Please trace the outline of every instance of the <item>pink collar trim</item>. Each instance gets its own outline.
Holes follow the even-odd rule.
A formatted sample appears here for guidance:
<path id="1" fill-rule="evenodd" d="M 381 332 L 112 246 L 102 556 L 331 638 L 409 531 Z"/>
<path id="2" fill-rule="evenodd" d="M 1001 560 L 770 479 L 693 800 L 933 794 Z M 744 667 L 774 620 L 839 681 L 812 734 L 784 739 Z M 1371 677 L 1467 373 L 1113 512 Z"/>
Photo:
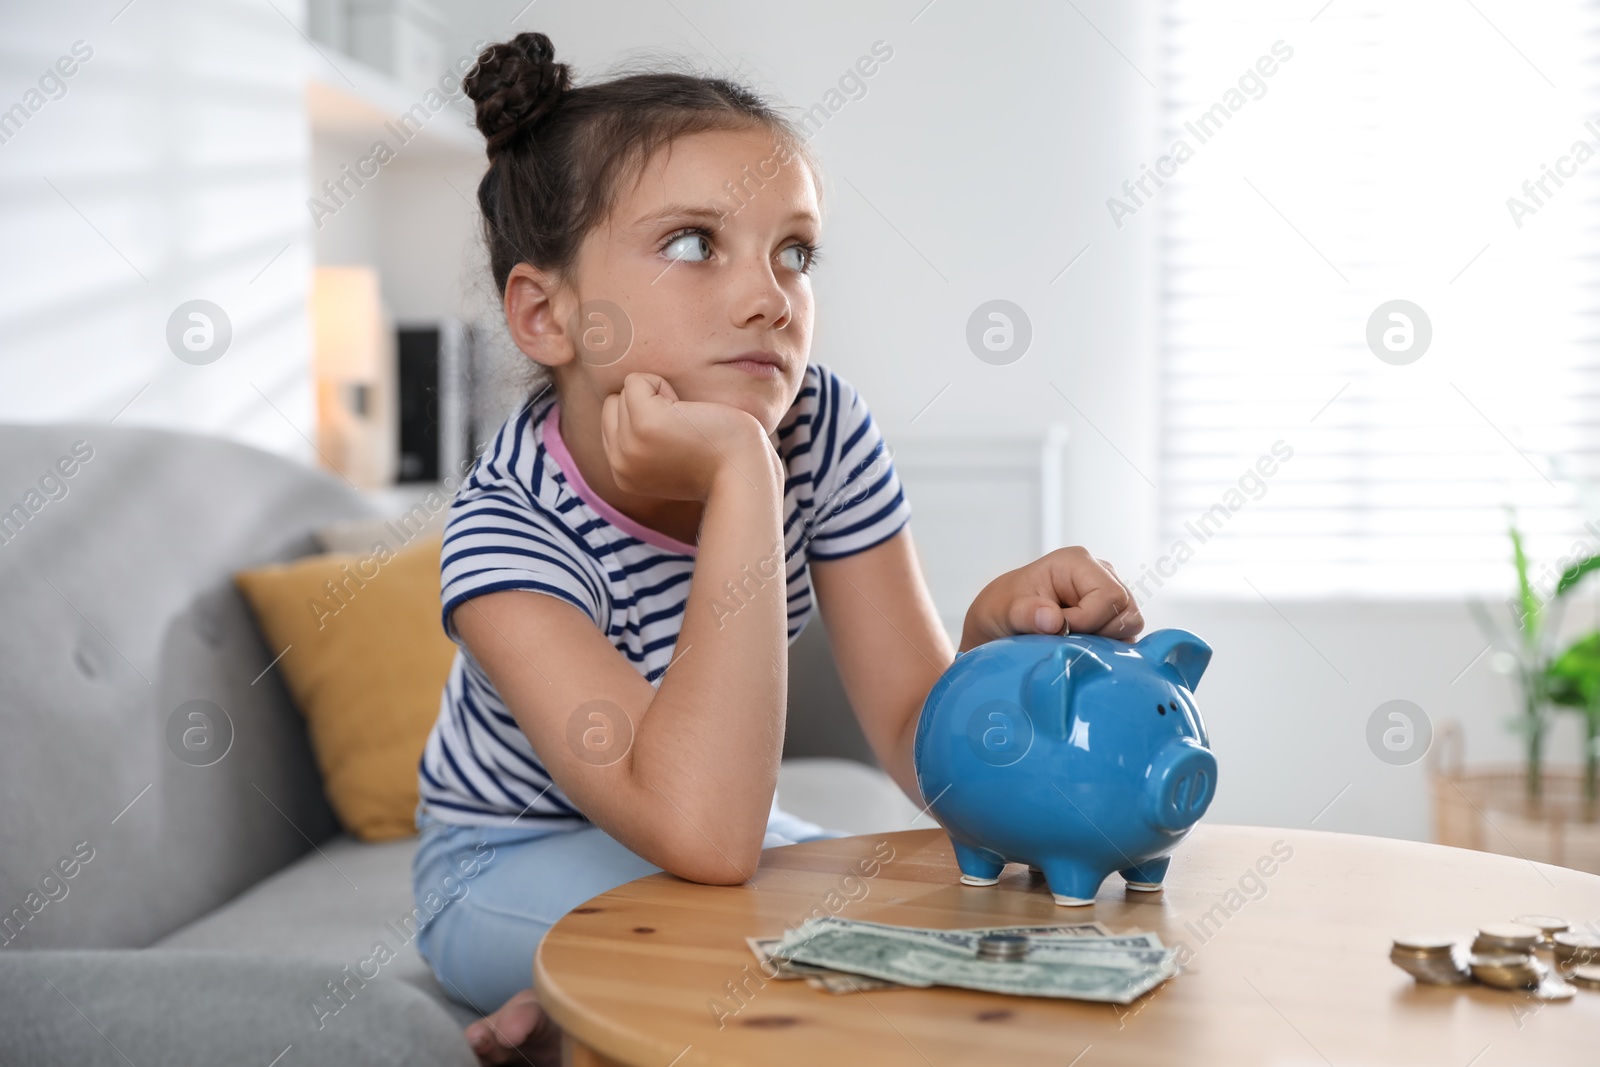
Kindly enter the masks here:
<path id="1" fill-rule="evenodd" d="M 697 546 L 684 543 L 648 527 L 625 515 L 603 499 L 588 486 L 563 441 L 559 429 L 559 404 L 553 404 L 541 423 L 543 443 L 547 452 L 564 474 L 569 488 L 586 504 L 607 521 L 625 533 L 646 543 L 683 555 L 697 556 Z"/>

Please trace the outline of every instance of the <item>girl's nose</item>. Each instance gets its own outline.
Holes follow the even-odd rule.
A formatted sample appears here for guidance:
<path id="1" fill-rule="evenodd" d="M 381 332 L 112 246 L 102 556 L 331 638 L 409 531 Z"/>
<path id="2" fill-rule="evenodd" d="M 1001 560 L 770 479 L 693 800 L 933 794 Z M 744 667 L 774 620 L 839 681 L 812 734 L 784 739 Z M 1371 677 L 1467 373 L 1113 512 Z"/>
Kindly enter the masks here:
<path id="1" fill-rule="evenodd" d="M 773 330 L 786 328 L 792 316 L 792 309 L 787 296 L 779 285 L 769 264 L 758 261 L 742 272 L 737 283 L 734 307 L 734 326 L 745 326 L 765 321 Z"/>

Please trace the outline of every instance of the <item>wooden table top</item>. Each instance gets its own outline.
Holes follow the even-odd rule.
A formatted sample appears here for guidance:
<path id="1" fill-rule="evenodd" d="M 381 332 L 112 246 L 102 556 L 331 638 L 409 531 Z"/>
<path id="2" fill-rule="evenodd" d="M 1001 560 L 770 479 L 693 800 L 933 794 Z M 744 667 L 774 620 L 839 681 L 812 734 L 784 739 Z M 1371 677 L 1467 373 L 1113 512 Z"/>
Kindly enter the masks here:
<path id="1" fill-rule="evenodd" d="M 963 1065 L 1307 1064 L 1400 1064 L 1450 1067 L 1595 1063 L 1600 1051 L 1600 991 L 1580 990 L 1572 1001 L 1547 1003 L 1481 986 L 1421 987 L 1387 960 L 1393 936 L 1430 930 L 1468 938 L 1480 925 L 1526 914 L 1555 914 L 1600 931 L 1600 876 L 1497 855 L 1398 840 L 1310 831 L 1201 824 L 1176 852 L 1162 893 L 1134 894 L 1113 874 L 1090 907 L 1058 907 L 1038 873 L 1010 864 L 995 887 L 964 887 L 946 834 L 930 829 L 811 842 L 766 851 L 753 881 L 735 887 L 705 886 L 660 873 L 608 891 L 562 918 L 544 938 L 533 965 L 536 989 L 549 1014 L 576 1041 L 606 1059 L 629 1065 Z M 834 995 L 798 981 L 766 979 L 743 938 L 778 935 L 811 914 L 938 928 L 1087 921 L 1154 931 L 1187 962 L 1177 976 L 1129 1006 L 1012 996 L 940 987 Z"/>

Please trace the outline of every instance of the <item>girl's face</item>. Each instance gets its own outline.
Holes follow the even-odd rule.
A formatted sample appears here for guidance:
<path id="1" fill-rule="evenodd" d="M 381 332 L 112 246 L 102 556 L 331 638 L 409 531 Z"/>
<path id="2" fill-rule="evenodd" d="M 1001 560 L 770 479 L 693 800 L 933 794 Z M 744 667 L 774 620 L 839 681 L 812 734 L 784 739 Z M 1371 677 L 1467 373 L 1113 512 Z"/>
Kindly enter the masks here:
<path id="1" fill-rule="evenodd" d="M 666 379 L 681 400 L 721 403 L 746 410 L 771 434 L 796 398 L 808 358 L 814 312 L 809 272 L 821 222 L 812 174 L 802 159 L 778 147 L 764 128 L 735 131 L 712 131 L 678 137 L 646 164 L 637 183 L 621 193 L 609 221 L 591 231 L 581 246 L 566 303 L 577 308 L 579 335 L 570 336 L 578 356 L 561 367 L 563 392 L 588 387 L 598 399 L 619 391 L 628 373 L 649 371 Z M 585 327 L 631 332 L 631 343 L 622 359 L 585 346 L 581 332 Z"/>

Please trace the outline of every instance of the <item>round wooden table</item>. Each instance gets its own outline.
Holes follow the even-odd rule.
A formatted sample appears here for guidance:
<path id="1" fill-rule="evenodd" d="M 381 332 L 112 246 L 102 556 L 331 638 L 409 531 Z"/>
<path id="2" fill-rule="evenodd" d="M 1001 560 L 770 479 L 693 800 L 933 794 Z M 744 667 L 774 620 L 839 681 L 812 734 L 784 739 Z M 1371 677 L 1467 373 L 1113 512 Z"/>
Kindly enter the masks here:
<path id="1" fill-rule="evenodd" d="M 567 1036 L 570 1064 L 693 1065 L 1003 1065 L 1306 1064 L 1396 1064 L 1453 1067 L 1596 1063 L 1600 1048 L 1600 991 L 1580 990 L 1572 1001 L 1546 1002 L 1481 986 L 1421 987 L 1386 958 L 1394 935 L 1426 930 L 1468 937 L 1480 925 L 1526 914 L 1555 914 L 1600 931 L 1600 876 L 1497 855 L 1398 840 L 1300 830 L 1200 825 L 1175 855 L 1163 893 L 1133 893 L 1113 874 L 1090 907 L 1056 906 L 1040 875 L 1013 863 L 994 887 L 964 886 L 945 833 L 932 829 L 811 842 L 766 851 L 753 881 L 732 887 L 700 885 L 660 873 L 608 891 L 565 916 L 545 935 L 533 964 L 537 995 Z M 1188 960 L 1177 976 L 1129 1006 L 1010 996 L 940 987 L 834 995 L 800 981 L 767 979 L 743 938 L 778 935 L 814 913 L 936 929 L 1099 920 L 1114 929 L 1152 929 Z"/>

